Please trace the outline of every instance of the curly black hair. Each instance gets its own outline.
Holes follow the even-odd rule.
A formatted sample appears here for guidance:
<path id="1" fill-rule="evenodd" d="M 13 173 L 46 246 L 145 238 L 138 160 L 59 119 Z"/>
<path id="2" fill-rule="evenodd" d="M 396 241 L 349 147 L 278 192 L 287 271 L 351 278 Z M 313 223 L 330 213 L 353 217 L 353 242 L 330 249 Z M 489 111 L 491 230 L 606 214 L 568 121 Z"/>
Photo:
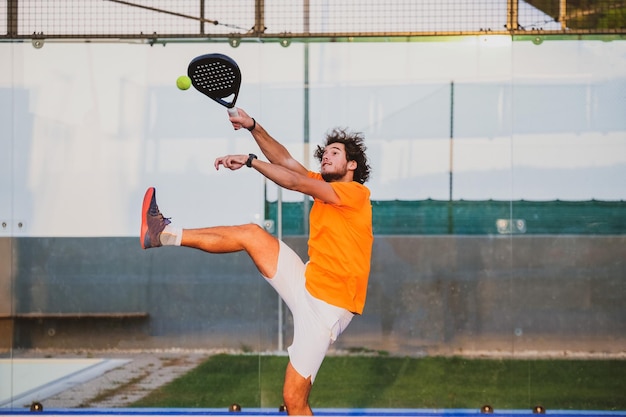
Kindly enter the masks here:
<path id="1" fill-rule="evenodd" d="M 325 148 L 332 143 L 341 143 L 345 145 L 347 161 L 356 161 L 357 167 L 354 172 L 353 180 L 363 184 L 369 179 L 371 169 L 365 152 L 367 148 L 364 144 L 364 138 L 362 133 L 358 132 L 350 132 L 342 128 L 335 128 L 326 134 L 326 140 L 323 147 L 318 145 L 314 153 L 314 157 L 321 163 Z"/>

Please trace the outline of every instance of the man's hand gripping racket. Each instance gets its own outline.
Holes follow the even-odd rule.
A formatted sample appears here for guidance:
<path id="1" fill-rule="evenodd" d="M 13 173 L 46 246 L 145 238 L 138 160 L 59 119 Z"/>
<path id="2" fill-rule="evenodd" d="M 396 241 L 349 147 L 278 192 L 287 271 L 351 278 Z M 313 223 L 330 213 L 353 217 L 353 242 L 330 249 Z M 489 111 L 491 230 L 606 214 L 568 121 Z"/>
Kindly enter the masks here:
<path id="1" fill-rule="evenodd" d="M 226 55 L 216 53 L 199 56 L 193 59 L 188 66 L 188 75 L 195 89 L 204 94 L 218 103 L 226 107 L 230 116 L 238 117 L 238 112 L 235 106 L 241 83 L 241 73 L 239 68 L 235 61 Z"/>

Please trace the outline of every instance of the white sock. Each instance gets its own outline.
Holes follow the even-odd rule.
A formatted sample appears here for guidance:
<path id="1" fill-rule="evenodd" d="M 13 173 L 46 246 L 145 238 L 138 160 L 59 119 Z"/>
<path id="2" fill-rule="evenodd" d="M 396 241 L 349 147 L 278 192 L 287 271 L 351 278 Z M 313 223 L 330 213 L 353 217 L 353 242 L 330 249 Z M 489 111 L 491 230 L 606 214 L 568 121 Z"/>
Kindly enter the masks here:
<path id="1" fill-rule="evenodd" d="M 182 239 L 182 228 L 176 228 L 171 225 L 167 225 L 161 233 L 160 236 L 160 240 L 161 244 L 165 246 L 169 245 L 180 246 Z"/>

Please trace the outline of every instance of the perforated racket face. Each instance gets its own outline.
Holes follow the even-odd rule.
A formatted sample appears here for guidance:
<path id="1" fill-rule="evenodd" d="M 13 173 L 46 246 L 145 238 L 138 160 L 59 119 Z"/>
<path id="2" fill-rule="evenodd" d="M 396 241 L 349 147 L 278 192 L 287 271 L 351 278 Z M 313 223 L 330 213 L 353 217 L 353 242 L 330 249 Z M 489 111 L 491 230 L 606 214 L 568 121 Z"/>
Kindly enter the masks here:
<path id="1" fill-rule="evenodd" d="M 194 88 L 225 107 L 231 108 L 235 106 L 241 82 L 241 73 L 235 61 L 223 54 L 206 54 L 198 57 L 192 60 L 188 67 L 188 74 L 193 84 Z"/>

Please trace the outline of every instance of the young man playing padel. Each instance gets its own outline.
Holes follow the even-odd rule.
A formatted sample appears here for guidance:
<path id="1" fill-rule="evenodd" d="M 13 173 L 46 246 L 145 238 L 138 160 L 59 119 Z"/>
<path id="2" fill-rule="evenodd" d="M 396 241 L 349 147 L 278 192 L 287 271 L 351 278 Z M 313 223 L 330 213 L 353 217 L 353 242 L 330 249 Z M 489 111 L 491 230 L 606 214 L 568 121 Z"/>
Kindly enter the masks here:
<path id="1" fill-rule="evenodd" d="M 248 128 L 268 162 L 261 161 L 254 155 L 227 155 L 216 159 L 214 165 L 217 170 L 222 166 L 231 170 L 237 170 L 245 166 L 256 170 L 279 186 L 311 196 L 314 200 L 310 214 L 310 233 L 308 243 L 309 262 L 304 263 L 292 249 L 256 224 L 188 229 L 175 228 L 162 214 L 157 205 L 154 188 L 149 188 L 145 195 L 142 209 L 141 244 L 144 249 L 170 245 L 179 245 L 198 249 L 211 253 L 247 252 L 264 278 L 272 285 L 290 309 L 294 324 L 293 344 L 288 348 L 289 358 L 284 380 L 283 395 L 288 415 L 313 415 L 308 400 L 312 384 L 330 345 L 346 328 L 355 314 L 361 314 L 365 303 L 373 240 L 370 192 L 363 184 L 368 180 L 370 172 L 362 135 L 337 129 L 327 134 L 324 147 L 318 146 L 314 154 L 321 164 L 319 174 L 309 171 L 242 109 L 238 109 L 238 115 L 229 117 L 234 129 Z"/>

